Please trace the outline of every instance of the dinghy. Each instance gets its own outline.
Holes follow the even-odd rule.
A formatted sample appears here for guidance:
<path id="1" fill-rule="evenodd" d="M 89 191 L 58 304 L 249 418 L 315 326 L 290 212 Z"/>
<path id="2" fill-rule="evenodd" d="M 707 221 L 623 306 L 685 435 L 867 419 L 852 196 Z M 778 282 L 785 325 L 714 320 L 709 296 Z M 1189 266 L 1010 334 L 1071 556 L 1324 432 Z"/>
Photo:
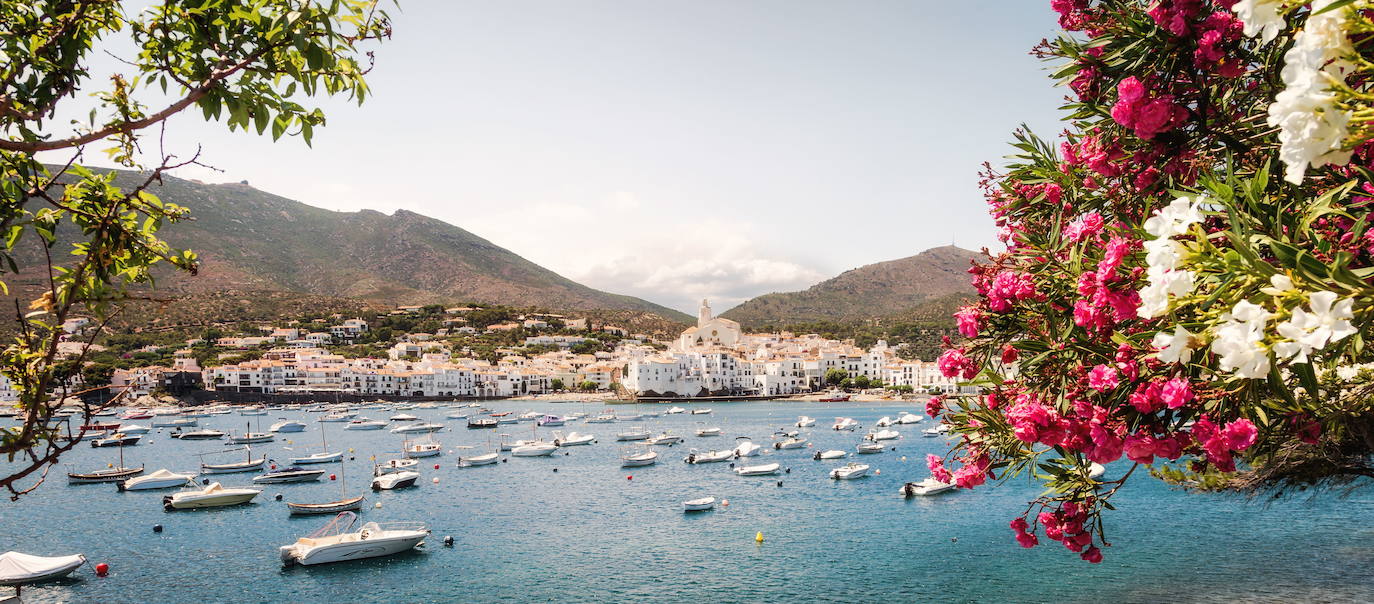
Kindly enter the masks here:
<path id="1" fill-rule="evenodd" d="M 554 431 L 555 438 L 553 443 L 560 447 L 587 445 L 591 444 L 595 439 L 595 435 L 589 434 L 582 434 L 575 431 L 571 432 L 566 436 L 562 436 L 560 432 Z"/>
<path id="2" fill-rule="evenodd" d="M 365 499 L 364 495 L 334 502 L 313 504 L 291 503 L 286 504 L 292 515 L 312 515 L 343 512 L 344 511 L 356 511 L 360 510 Z"/>
<path id="3" fill-rule="evenodd" d="M 68 575 L 86 562 L 86 558 L 79 554 L 65 556 L 45 557 L 10 551 L 0 555 L 0 585 L 18 585 L 58 579 Z"/>
<path id="4" fill-rule="evenodd" d="M 712 450 L 705 452 L 699 452 L 694 450 L 683 459 L 687 464 L 698 464 L 724 462 L 734 458 L 734 451 L 729 450 L 721 451 Z"/>
<path id="5" fill-rule="evenodd" d="M 658 453 L 653 451 L 645 451 L 643 452 L 632 452 L 622 455 L 622 462 L 621 467 L 638 467 L 651 465 L 655 464 L 658 458 Z"/>
<path id="6" fill-rule="evenodd" d="M 818 460 L 824 460 L 841 459 L 847 456 L 847 452 L 840 450 L 828 450 L 824 451 L 819 451 L 814 454 L 813 459 Z"/>
<path id="7" fill-rule="evenodd" d="M 749 466 L 743 466 L 735 468 L 734 471 L 737 475 L 744 476 L 749 476 L 772 475 L 777 474 L 780 469 L 780 464 L 776 463 L 770 463 L 761 465 Z"/>
<path id="8" fill-rule="evenodd" d="M 688 512 L 709 510 L 714 508 L 716 501 L 714 497 L 706 497 L 698 499 L 686 501 L 683 502 L 684 511 Z"/>

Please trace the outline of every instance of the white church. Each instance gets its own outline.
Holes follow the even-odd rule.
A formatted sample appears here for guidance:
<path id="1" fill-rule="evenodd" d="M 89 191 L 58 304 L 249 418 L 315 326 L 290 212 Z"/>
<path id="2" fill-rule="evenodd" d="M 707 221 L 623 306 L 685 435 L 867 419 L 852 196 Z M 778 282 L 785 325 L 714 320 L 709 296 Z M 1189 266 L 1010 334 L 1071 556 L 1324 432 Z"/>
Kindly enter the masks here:
<path id="1" fill-rule="evenodd" d="M 684 352 L 705 348 L 718 347 L 733 348 L 739 343 L 742 333 L 739 323 L 731 320 L 712 316 L 713 312 L 707 300 L 703 299 L 700 307 L 697 326 L 683 331 L 679 337 L 678 348 Z"/>

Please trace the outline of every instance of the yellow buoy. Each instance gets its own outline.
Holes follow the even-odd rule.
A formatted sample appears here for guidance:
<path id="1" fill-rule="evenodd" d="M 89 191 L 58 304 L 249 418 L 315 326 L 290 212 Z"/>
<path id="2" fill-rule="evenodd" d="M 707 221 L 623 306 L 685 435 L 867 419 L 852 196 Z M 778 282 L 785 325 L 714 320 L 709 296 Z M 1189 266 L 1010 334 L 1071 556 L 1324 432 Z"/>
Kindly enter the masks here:
<path id="1" fill-rule="evenodd" d="M 763 533 L 760 531 L 756 533 L 755 540 L 758 544 L 764 542 L 764 537 Z"/>

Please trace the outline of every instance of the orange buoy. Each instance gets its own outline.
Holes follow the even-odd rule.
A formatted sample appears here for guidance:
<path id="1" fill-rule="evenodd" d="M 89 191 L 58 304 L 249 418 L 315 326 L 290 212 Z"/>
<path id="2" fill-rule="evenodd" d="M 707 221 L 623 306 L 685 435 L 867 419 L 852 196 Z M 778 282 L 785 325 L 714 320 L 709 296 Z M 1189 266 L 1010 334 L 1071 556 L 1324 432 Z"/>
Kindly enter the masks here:
<path id="1" fill-rule="evenodd" d="M 95 565 L 95 569 L 96 575 L 100 577 L 104 577 L 108 575 L 109 568 L 108 564 L 104 563 L 99 563 Z"/>
<path id="2" fill-rule="evenodd" d="M 627 480 L 633 480 L 633 476 L 631 475 L 627 475 Z"/>
<path id="3" fill-rule="evenodd" d="M 329 479 L 332 481 L 336 480 L 336 475 L 334 474 L 330 474 Z"/>
<path id="4" fill-rule="evenodd" d="M 439 464 L 435 464 L 433 468 L 437 470 L 440 469 L 440 465 Z"/>

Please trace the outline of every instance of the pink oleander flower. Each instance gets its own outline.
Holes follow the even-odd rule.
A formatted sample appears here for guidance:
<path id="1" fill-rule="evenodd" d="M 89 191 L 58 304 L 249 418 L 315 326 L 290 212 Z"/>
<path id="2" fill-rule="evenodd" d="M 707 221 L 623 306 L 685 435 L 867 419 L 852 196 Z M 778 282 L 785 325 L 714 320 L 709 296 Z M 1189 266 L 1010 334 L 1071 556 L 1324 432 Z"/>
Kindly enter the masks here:
<path id="1" fill-rule="evenodd" d="M 1257 439 L 1257 429 L 1250 420 L 1241 418 L 1228 423 L 1222 433 L 1229 448 L 1233 451 L 1242 451 L 1253 445 Z"/>
<path id="2" fill-rule="evenodd" d="M 1090 546 L 1086 551 L 1081 554 L 1082 559 L 1091 563 L 1096 564 L 1102 561 L 1103 557 L 1100 549 L 1095 546 Z"/>
<path id="3" fill-rule="evenodd" d="M 985 483 L 991 460 L 986 454 L 979 454 L 970 460 L 965 458 L 964 464 L 953 473 L 954 482 L 962 489 L 972 489 Z"/>
<path id="4" fill-rule="evenodd" d="M 1125 453 L 1128 458 L 1134 462 L 1144 464 L 1152 464 L 1157 448 L 1154 437 L 1145 433 L 1136 433 L 1126 437 L 1125 442 Z"/>
<path id="5" fill-rule="evenodd" d="M 927 401 L 926 408 L 926 414 L 931 417 L 934 418 L 938 417 L 943 410 L 943 398 L 939 396 L 933 396 Z"/>
<path id="6" fill-rule="evenodd" d="M 1134 392 L 1129 398 L 1129 402 L 1139 413 L 1148 414 L 1156 412 L 1163 408 L 1163 403 L 1160 398 L 1162 388 L 1157 382 L 1139 383 Z"/>
<path id="7" fill-rule="evenodd" d="M 1064 230 L 1064 237 L 1073 242 L 1078 242 L 1096 235 L 1102 231 L 1104 225 L 1104 221 L 1102 215 L 1095 211 L 1090 211 L 1077 218 L 1068 225 Z"/>
<path id="8" fill-rule="evenodd" d="M 931 454 L 927 454 L 926 459 L 927 465 L 931 475 L 934 479 L 943 483 L 952 483 L 953 479 L 950 473 L 943 465 L 943 459 L 937 455 Z"/>
<path id="9" fill-rule="evenodd" d="M 964 337 L 972 339 L 978 337 L 980 327 L 981 313 L 976 306 L 963 306 L 955 314 L 958 330 Z"/>
<path id="10" fill-rule="evenodd" d="M 971 379 L 979 373 L 976 363 L 966 357 L 963 350 L 958 348 L 951 348 L 943 352 L 937 360 L 937 367 L 945 377 L 952 377 L 960 376 L 966 380 Z"/>
<path id="11" fill-rule="evenodd" d="M 1107 276 L 1112 276 L 1136 244 L 1133 240 L 1115 235 L 1107 244 L 1104 257 L 1097 266 L 1097 273 L 1103 275 L 1105 281 Z"/>
<path id="12" fill-rule="evenodd" d="M 1019 357 L 1019 352 L 1012 344 L 1005 344 L 1001 353 L 1001 362 L 1004 364 L 1010 364 L 1016 362 Z"/>
<path id="13" fill-rule="evenodd" d="M 1107 429 L 1099 424 L 1093 424 L 1090 431 L 1093 446 L 1087 452 L 1088 460 L 1101 464 L 1107 464 L 1117 460 L 1123 455 L 1125 444 L 1124 440 L 1113 431 Z"/>
<path id="14" fill-rule="evenodd" d="M 1015 535 L 1015 538 L 1022 548 L 1032 548 L 1038 546 L 1038 538 L 1033 534 L 1025 532 L 1020 532 Z"/>
<path id="15" fill-rule="evenodd" d="M 1106 392 L 1115 389 L 1118 385 L 1119 381 L 1116 368 L 1110 365 L 1103 364 L 1099 364 L 1090 371 L 1088 378 L 1089 387 L 1102 392 Z"/>
<path id="16" fill-rule="evenodd" d="M 1159 394 L 1160 399 L 1169 409 L 1176 409 L 1181 407 L 1192 401 L 1194 396 L 1190 382 L 1185 378 L 1179 377 L 1170 380 L 1164 384 Z"/>
<path id="17" fill-rule="evenodd" d="M 1005 312 L 1011 309 L 1013 304 L 1018 301 L 1035 297 L 1036 293 L 1034 283 L 1029 275 L 1019 272 L 1005 271 L 997 274 L 994 278 L 986 294 L 988 298 L 988 308 L 995 312 Z"/>

